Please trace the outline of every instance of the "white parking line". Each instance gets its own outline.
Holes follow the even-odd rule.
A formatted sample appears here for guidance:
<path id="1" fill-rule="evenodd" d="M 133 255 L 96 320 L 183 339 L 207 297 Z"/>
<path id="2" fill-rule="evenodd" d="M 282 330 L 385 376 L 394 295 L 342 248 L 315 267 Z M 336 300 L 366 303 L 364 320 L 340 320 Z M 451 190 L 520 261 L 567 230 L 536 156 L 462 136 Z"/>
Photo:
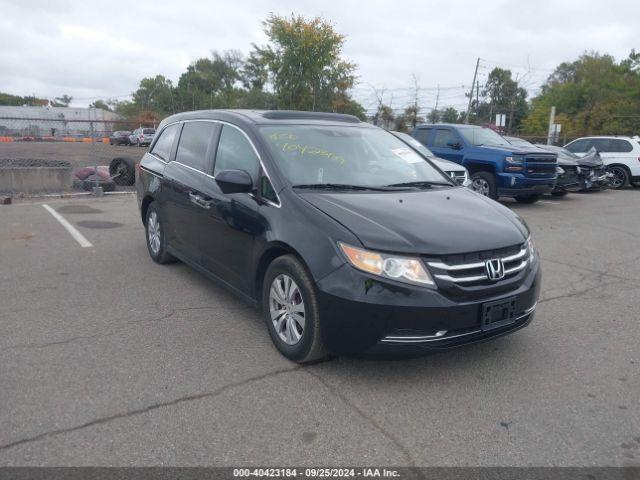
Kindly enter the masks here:
<path id="1" fill-rule="evenodd" d="M 93 247 L 93 244 L 88 241 L 81 233 L 62 216 L 47 204 L 42 204 L 43 207 L 56 219 L 83 248 Z"/>

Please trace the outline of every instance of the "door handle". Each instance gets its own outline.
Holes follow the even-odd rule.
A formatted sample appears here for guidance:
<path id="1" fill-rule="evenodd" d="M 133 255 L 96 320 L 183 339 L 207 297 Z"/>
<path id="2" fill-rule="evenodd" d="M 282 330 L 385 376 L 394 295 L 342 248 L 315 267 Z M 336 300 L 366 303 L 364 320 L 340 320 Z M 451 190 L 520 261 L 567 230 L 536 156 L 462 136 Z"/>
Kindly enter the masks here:
<path id="1" fill-rule="evenodd" d="M 206 209 L 210 209 L 212 203 L 213 202 L 204 200 L 201 196 L 196 194 L 192 192 L 189 192 L 189 197 L 191 202 L 200 207 Z"/>

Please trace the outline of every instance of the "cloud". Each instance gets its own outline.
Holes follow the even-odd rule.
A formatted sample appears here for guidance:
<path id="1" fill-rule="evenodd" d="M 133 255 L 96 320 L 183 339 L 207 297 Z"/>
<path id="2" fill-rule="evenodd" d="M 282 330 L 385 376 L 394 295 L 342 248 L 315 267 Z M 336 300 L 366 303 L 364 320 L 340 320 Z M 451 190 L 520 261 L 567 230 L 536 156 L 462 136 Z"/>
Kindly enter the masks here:
<path id="1" fill-rule="evenodd" d="M 464 92 L 470 85 L 476 58 L 481 56 L 480 82 L 495 65 L 512 69 L 532 93 L 543 82 L 553 68 L 562 61 L 574 59 L 584 51 L 595 50 L 622 58 L 635 46 L 640 3 L 616 0 L 606 2 L 569 0 L 552 2 L 526 2 L 514 0 L 479 2 L 468 0 L 440 1 L 408 0 L 404 2 L 343 0 L 339 2 L 300 0 L 215 2 L 200 0 L 183 0 L 177 3 L 140 0 L 134 2 L 12 1 L 0 0 L 0 45 L 0 91 L 22 95 L 33 94 L 51 98 L 65 93 L 73 96 L 77 105 L 87 104 L 94 98 L 122 97 L 132 93 L 142 77 L 162 74 L 175 81 L 190 62 L 215 50 L 237 49 L 248 54 L 253 43 L 261 44 L 266 41 L 261 23 L 271 12 L 282 15 L 298 13 L 311 17 L 321 16 L 333 23 L 336 29 L 347 36 L 344 53 L 348 59 L 358 64 L 360 83 L 354 94 L 370 108 L 376 104 L 374 89 L 387 89 L 385 99 L 398 109 L 411 101 L 412 74 L 417 77 L 422 88 L 419 101 L 426 106 L 434 105 L 440 84 L 439 105 L 452 105 L 462 108 L 466 102 Z"/>

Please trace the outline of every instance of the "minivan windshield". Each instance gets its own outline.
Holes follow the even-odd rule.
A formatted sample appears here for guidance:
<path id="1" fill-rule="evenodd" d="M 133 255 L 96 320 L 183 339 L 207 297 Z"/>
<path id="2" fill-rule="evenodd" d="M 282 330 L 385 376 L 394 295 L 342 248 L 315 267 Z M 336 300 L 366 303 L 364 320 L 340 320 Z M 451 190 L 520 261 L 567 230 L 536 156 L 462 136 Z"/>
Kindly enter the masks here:
<path id="1" fill-rule="evenodd" d="M 295 186 L 323 188 L 378 189 L 386 187 L 428 188 L 434 185 L 453 185 L 448 177 L 439 172 L 418 154 L 390 133 L 378 128 L 335 125 L 283 125 L 281 126 L 262 126 L 260 131 L 284 176 Z"/>
<path id="2" fill-rule="evenodd" d="M 509 142 L 497 133 L 488 128 L 478 127 L 460 127 L 459 130 L 466 141 L 476 146 L 510 146 Z"/>

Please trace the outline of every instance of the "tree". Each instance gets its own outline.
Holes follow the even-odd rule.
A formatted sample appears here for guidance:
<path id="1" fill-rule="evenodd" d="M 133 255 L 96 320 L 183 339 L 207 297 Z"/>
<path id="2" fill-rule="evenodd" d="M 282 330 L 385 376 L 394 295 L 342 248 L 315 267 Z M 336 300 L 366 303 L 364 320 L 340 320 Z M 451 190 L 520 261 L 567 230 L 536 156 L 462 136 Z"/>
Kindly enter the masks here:
<path id="1" fill-rule="evenodd" d="M 292 15 L 289 19 L 271 14 L 263 23 L 265 32 L 270 43 L 263 47 L 254 46 L 254 59 L 260 59 L 258 64 L 264 64 L 268 72 L 268 77 L 276 96 L 279 108 L 299 110 L 324 111 L 343 111 L 347 109 L 353 110 L 354 106 L 348 92 L 355 82 L 355 65 L 341 58 L 341 51 L 345 40 L 344 36 L 336 32 L 329 23 L 318 17 L 308 20 L 301 16 Z"/>
<path id="2" fill-rule="evenodd" d="M 448 107 L 441 111 L 441 121 L 445 123 L 461 123 L 463 117 L 462 113 L 457 111 L 454 107 Z"/>
<path id="3" fill-rule="evenodd" d="M 98 99 L 99 100 L 97 100 L 90 104 L 90 108 L 97 108 L 109 111 L 111 111 L 111 108 L 106 101 Z"/>
<path id="4" fill-rule="evenodd" d="M 628 57 L 618 63 L 611 55 L 602 55 L 596 52 L 583 53 L 576 61 L 561 63 L 549 77 L 542 87 L 540 95 L 532 100 L 531 112 L 523 122 L 523 132 L 532 135 L 547 135 L 549 112 L 552 106 L 556 106 L 556 123 L 562 124 L 563 135 L 569 137 L 604 134 L 637 134 L 640 129 L 640 71 L 638 67 L 639 56 L 633 49 Z"/>
<path id="5" fill-rule="evenodd" d="M 54 100 L 50 102 L 52 106 L 57 107 L 69 107 L 72 101 L 73 97 L 70 96 L 66 94 L 65 94 L 60 97 L 55 97 L 55 99 Z"/>
<path id="6" fill-rule="evenodd" d="M 177 111 L 174 99 L 174 88 L 172 82 L 162 75 L 156 75 L 155 77 L 145 78 L 140 81 L 138 89 L 132 95 L 134 103 L 138 111 L 152 111 L 164 116 Z"/>
<path id="7" fill-rule="evenodd" d="M 475 122 L 491 123 L 496 114 L 501 113 L 506 114 L 508 119 L 508 127 L 509 131 L 516 130 L 528 112 L 528 105 L 526 99 L 527 95 L 527 91 L 523 88 L 519 86 L 517 80 L 513 80 L 511 71 L 497 67 L 489 73 L 487 80 L 481 93 L 481 100 L 477 103 L 472 101 L 472 112 L 475 112 Z"/>

